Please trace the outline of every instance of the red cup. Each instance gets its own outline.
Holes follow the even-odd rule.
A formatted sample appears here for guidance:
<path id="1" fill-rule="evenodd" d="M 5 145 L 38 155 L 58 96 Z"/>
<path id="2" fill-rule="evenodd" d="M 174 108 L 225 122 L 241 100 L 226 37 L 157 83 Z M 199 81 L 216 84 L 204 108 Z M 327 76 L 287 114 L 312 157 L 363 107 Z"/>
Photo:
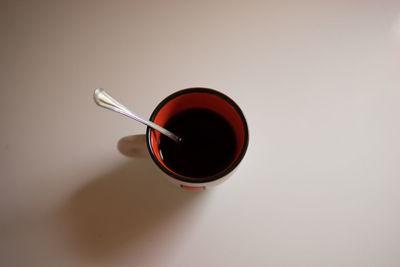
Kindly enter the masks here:
<path id="1" fill-rule="evenodd" d="M 182 175 L 171 169 L 166 165 L 160 153 L 159 145 L 161 136 L 160 132 L 154 130 L 148 127 L 146 134 L 146 142 L 148 150 L 152 159 L 157 166 L 171 181 L 185 189 L 194 190 L 203 190 L 207 187 L 215 185 L 227 179 L 233 172 L 242 160 L 247 150 L 249 138 L 247 123 L 245 118 L 240 108 L 234 101 L 224 94 L 215 90 L 207 88 L 188 88 L 176 92 L 166 98 L 156 107 L 151 116 L 150 120 L 159 125 L 164 127 L 168 120 L 181 112 L 192 109 L 206 109 L 217 113 L 225 119 L 230 125 L 234 131 L 236 143 L 233 159 L 226 168 L 210 176 L 198 178 L 190 177 Z"/>

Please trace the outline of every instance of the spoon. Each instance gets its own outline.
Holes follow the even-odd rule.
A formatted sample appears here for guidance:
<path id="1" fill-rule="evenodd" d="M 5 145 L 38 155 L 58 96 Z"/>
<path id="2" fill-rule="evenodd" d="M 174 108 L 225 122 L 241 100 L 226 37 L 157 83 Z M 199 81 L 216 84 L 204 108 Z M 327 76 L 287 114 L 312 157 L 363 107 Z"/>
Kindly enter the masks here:
<path id="1" fill-rule="evenodd" d="M 176 142 L 180 142 L 181 138 L 164 128 L 148 120 L 144 119 L 140 117 L 136 114 L 131 111 L 126 107 L 113 98 L 108 94 L 107 94 L 105 90 L 101 88 L 97 88 L 94 92 L 94 99 L 95 103 L 101 107 L 114 111 L 140 122 L 156 130 L 170 138 Z"/>

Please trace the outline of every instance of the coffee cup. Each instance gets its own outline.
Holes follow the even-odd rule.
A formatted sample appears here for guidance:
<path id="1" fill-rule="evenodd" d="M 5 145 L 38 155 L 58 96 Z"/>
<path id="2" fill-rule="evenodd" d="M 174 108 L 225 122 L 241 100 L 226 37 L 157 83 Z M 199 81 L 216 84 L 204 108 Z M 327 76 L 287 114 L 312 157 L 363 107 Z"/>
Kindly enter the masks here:
<path id="1" fill-rule="evenodd" d="M 162 174 L 171 181 L 184 189 L 198 191 L 214 186 L 224 181 L 232 175 L 244 157 L 247 150 L 249 139 L 248 126 L 242 111 L 236 103 L 226 95 L 214 89 L 197 87 L 180 90 L 170 95 L 158 104 L 151 115 L 150 120 L 181 137 L 181 142 L 175 142 L 154 129 L 148 127 L 145 135 L 136 135 L 123 138 L 119 141 L 118 146 L 120 152 L 127 156 L 134 157 L 150 157 Z"/>

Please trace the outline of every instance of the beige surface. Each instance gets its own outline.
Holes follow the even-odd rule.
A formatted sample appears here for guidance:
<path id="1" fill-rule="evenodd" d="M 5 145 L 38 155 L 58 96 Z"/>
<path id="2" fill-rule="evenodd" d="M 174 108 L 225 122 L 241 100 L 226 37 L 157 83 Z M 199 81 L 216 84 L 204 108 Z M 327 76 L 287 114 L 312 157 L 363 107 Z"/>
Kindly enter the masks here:
<path id="1" fill-rule="evenodd" d="M 392 0 L 340 1 L 112 1 L 2 1 L 0 7 L 1 47 L 0 74 L 0 171 L 0 266 L 249 266 L 400 266 L 400 140 L 400 81 L 399 74 L 400 2 Z M 192 86 L 205 86 L 221 90 L 237 101 L 248 119 L 251 137 L 248 153 L 234 177 L 219 187 L 200 194 L 181 191 L 161 178 L 148 160 L 128 160 L 117 152 L 116 145 L 121 137 L 146 131 L 144 126 L 95 106 L 92 100 L 92 89 L 102 86 L 138 113 L 147 117 L 158 102 L 173 91 Z"/>

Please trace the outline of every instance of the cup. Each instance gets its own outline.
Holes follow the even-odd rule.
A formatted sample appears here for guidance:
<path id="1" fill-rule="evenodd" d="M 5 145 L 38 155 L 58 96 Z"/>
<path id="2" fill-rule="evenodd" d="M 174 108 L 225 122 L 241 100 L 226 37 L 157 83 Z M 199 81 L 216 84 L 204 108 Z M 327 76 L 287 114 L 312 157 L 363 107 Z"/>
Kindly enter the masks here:
<path id="1" fill-rule="evenodd" d="M 245 155 L 248 146 L 249 136 L 247 122 L 240 108 L 234 101 L 224 94 L 214 89 L 196 87 L 180 90 L 167 97 L 157 105 L 150 117 L 151 121 L 173 132 L 173 129 L 168 129 L 171 125 L 186 127 L 185 125 L 178 125 L 185 120 L 193 127 L 199 127 L 200 132 L 204 128 L 208 128 L 209 133 L 220 132 L 220 139 L 214 140 L 217 146 L 211 146 L 209 155 L 194 155 L 193 159 L 198 162 L 191 162 L 193 155 L 178 161 L 173 164 L 167 160 L 167 155 L 172 153 L 169 146 L 163 144 L 169 141 L 174 142 L 158 132 L 148 127 L 145 135 L 135 135 L 122 138 L 117 145 L 122 154 L 132 157 L 150 157 L 160 171 L 171 181 L 184 189 L 197 191 L 204 190 L 208 187 L 216 185 L 224 181 L 231 176 Z M 222 154 L 224 158 L 223 164 L 218 164 L 212 168 L 207 164 L 214 164 L 216 160 L 210 161 L 210 157 L 217 156 Z M 192 163 L 193 167 L 190 173 L 182 171 Z M 215 114 L 216 121 L 211 120 L 215 117 L 201 117 Z M 228 132 L 222 132 L 222 127 L 229 128 Z M 187 136 L 183 136 L 182 144 L 184 144 Z M 201 143 L 202 147 L 208 143 Z M 174 132 L 179 136 L 179 132 Z"/>

